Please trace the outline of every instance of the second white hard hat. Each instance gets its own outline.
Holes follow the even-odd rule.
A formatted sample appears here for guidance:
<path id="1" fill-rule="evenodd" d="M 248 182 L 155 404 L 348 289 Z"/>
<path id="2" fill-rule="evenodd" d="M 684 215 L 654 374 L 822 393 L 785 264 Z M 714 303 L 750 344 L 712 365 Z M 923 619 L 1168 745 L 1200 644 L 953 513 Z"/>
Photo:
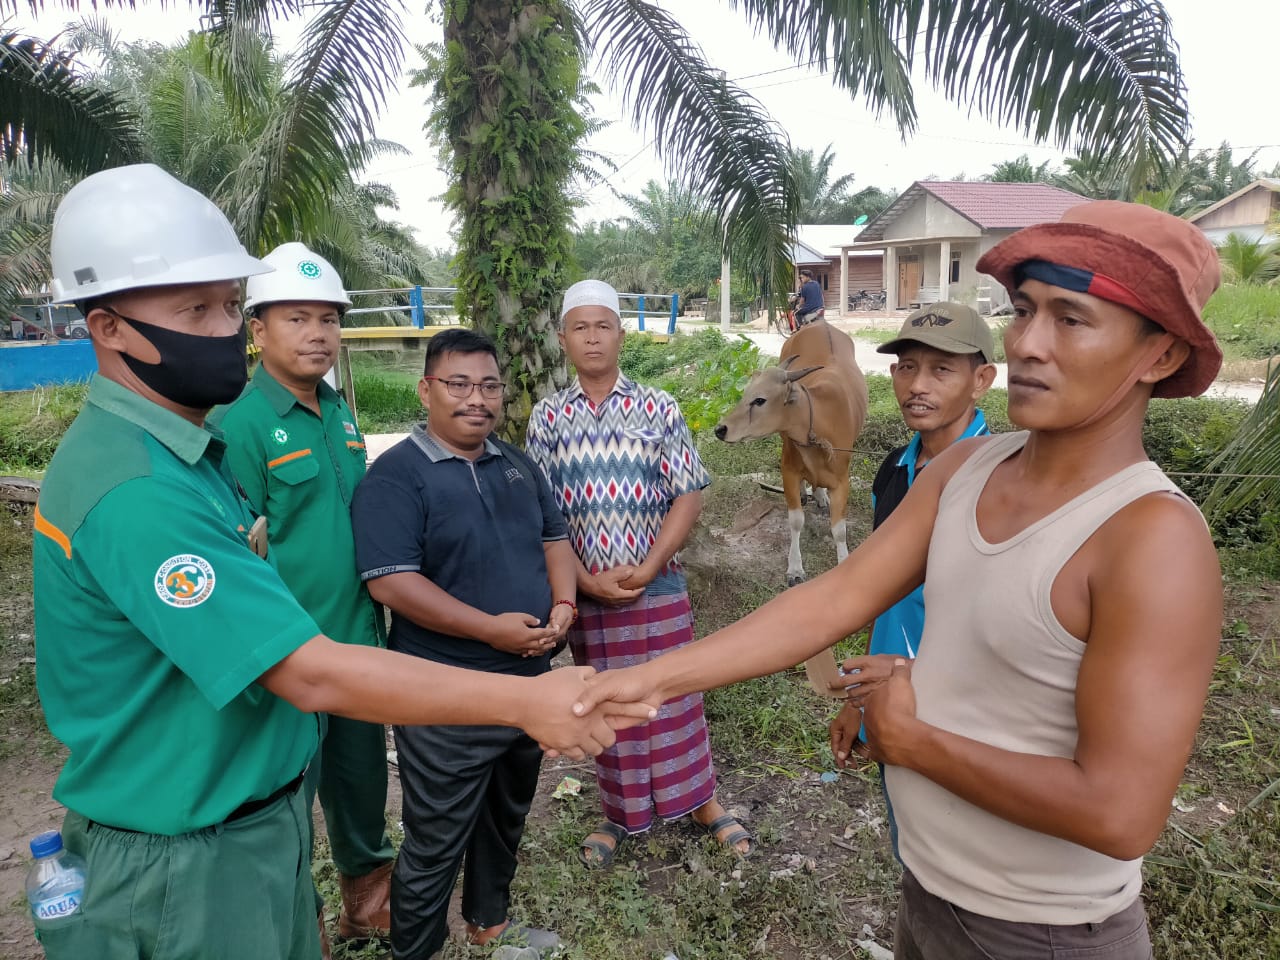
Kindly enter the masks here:
<path id="1" fill-rule="evenodd" d="M 247 282 L 244 306 L 246 312 L 252 314 L 257 308 L 272 303 L 291 301 L 322 302 L 350 307 L 351 301 L 337 272 L 329 262 L 299 242 L 288 242 L 277 247 L 264 257 L 264 262 L 275 268 L 274 272 L 253 277 Z"/>
<path id="2" fill-rule="evenodd" d="M 57 208 L 52 229 L 51 249 L 53 302 L 58 303 L 82 301 L 125 290 L 171 285 L 236 280 L 271 270 L 270 265 L 248 255 L 223 212 L 207 198 L 152 163 L 111 168 L 88 176 L 69 190 Z"/>

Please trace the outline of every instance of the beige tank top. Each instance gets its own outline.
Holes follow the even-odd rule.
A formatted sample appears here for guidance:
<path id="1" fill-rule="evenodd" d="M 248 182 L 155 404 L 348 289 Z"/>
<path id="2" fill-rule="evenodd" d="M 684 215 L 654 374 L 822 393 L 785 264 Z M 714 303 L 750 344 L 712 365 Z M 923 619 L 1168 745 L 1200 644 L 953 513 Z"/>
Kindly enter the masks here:
<path id="1" fill-rule="evenodd" d="M 1124 469 L 1002 543 L 986 543 L 977 528 L 976 503 L 995 467 L 1024 447 L 1026 432 L 995 437 L 961 466 L 943 490 L 929 549 L 925 592 L 926 622 L 913 678 L 920 718 L 936 727 L 1010 751 L 1070 758 L 1076 746 L 1075 683 L 1085 644 L 1067 633 L 1052 612 L 1050 594 L 1056 575 L 1084 542 L 1113 514 L 1138 498 L 1157 491 L 1181 491 L 1149 460 Z M 898 824 L 901 858 L 928 891 L 972 912 L 1009 921 L 1060 924 L 1099 922 L 1127 907 L 1141 892 L 1141 860 L 1123 861 L 1014 824 L 976 807 L 909 769 L 888 766 L 884 774 Z"/>

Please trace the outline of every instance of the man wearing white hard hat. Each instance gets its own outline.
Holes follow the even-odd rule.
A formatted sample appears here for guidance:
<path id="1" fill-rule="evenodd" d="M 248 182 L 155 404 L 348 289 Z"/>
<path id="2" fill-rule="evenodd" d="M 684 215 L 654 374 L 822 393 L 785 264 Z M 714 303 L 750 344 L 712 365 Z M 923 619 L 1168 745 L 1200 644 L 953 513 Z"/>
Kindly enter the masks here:
<path id="1" fill-rule="evenodd" d="M 342 643 L 385 646 L 384 619 L 358 576 L 349 513 L 352 496 L 366 469 L 365 444 L 350 408 L 324 378 L 339 354 L 341 317 L 351 302 L 334 267 L 300 242 L 283 243 L 263 259 L 275 272 L 250 277 L 246 285 L 245 308 L 261 362 L 243 393 L 231 406 L 216 408 L 209 420 L 226 434 L 227 458 L 253 509 L 267 520 L 268 539 L 282 579 L 325 634 Z M 390 931 L 390 877 L 394 853 L 385 826 L 387 779 L 385 730 L 381 725 L 321 714 L 321 747 L 310 767 L 302 789 L 308 810 L 318 791 L 342 899 L 337 935 L 345 939 L 367 939 Z"/>
<path id="2" fill-rule="evenodd" d="M 53 794 L 67 809 L 63 843 L 87 861 L 87 880 L 75 913 L 40 933 L 48 960 L 128 960 L 159 955 L 217 960 L 315 960 L 320 951 L 309 870 L 309 818 L 298 787 L 318 744 L 315 713 L 328 712 L 372 722 L 501 724 L 523 728 L 546 745 L 592 754 L 611 744 L 622 715 L 575 718 L 571 708 L 590 671 L 561 670 L 530 679 L 460 670 L 328 638 L 287 590 L 225 460 L 225 443 L 204 421 L 210 407 L 236 399 L 246 382 L 245 332 L 240 310 L 240 279 L 271 268 L 246 252 L 217 206 L 151 164 L 93 174 L 67 192 L 55 216 L 51 245 L 55 299 L 78 304 L 86 318 L 99 366 L 83 410 L 67 432 L 46 473 L 35 517 L 34 582 L 38 688 L 49 729 L 69 750 Z"/>
<path id="3" fill-rule="evenodd" d="M 677 554 L 699 516 L 703 489 L 711 483 L 676 401 L 668 393 L 630 381 L 618 368 L 623 332 L 616 289 L 600 279 L 576 282 L 564 294 L 559 338 L 578 376 L 572 386 L 537 403 L 532 412 L 526 438 L 528 453 L 546 473 L 567 520 L 578 563 L 579 617 L 568 633 L 575 661 L 602 670 L 652 659 L 693 640 L 693 619 L 684 575 Z M 723 844 L 744 857 L 753 847 L 749 833 L 719 804 L 701 693 L 664 702 L 654 721 L 620 733 L 618 744 L 597 758 L 597 778 L 605 820 L 582 842 L 578 859 L 591 870 L 609 867 L 623 838 L 647 831 L 656 818 L 669 821 L 689 814 Z"/>

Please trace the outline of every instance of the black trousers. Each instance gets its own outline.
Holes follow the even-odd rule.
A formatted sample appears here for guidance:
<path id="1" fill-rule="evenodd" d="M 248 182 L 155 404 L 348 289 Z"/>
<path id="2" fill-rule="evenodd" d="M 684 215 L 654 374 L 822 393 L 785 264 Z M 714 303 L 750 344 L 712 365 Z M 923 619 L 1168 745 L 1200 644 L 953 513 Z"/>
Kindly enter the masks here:
<path id="1" fill-rule="evenodd" d="M 394 726 L 402 791 L 404 836 L 391 884 L 391 941 L 394 960 L 425 960 L 436 953 L 446 941 L 448 903 L 465 858 L 462 913 L 467 922 L 484 928 L 507 920 L 510 886 L 516 867 L 518 845 L 537 785 L 542 753 L 536 742 L 519 730 L 494 726 Z"/>

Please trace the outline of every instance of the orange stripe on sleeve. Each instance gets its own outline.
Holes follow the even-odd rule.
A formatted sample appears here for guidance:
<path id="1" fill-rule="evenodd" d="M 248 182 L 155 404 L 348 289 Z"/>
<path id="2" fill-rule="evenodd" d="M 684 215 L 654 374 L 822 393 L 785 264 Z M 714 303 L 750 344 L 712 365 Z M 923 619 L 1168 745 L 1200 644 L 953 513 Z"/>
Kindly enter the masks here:
<path id="1" fill-rule="evenodd" d="M 358 449 L 365 450 L 365 443 L 358 441 L 347 441 L 346 444 L 350 449 Z"/>
<path id="2" fill-rule="evenodd" d="M 69 560 L 72 554 L 70 541 L 66 534 L 43 516 L 37 506 L 34 512 L 34 529 L 54 542 L 62 549 Z"/>
<path id="3" fill-rule="evenodd" d="M 290 452 L 267 462 L 267 466 L 269 469 L 300 458 L 310 455 L 312 452 L 310 448 Z"/>

